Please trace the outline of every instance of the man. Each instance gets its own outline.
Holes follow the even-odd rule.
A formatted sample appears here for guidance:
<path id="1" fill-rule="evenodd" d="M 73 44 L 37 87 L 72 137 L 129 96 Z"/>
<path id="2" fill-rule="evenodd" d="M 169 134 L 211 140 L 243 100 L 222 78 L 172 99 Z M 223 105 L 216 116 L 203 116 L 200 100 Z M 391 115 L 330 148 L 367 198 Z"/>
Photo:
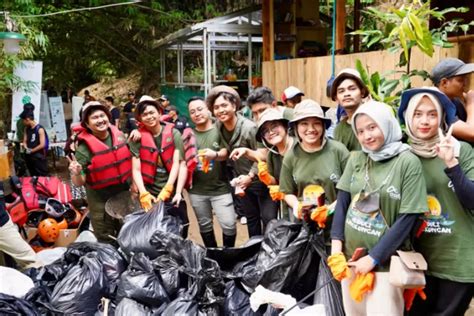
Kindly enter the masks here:
<path id="1" fill-rule="evenodd" d="M 34 120 L 34 113 L 31 111 L 23 111 L 20 115 L 21 118 L 25 127 L 23 139 L 23 143 L 22 144 L 25 150 L 25 159 L 27 167 L 31 176 L 47 176 L 48 174 L 47 160 L 48 140 L 47 134 L 44 128 Z"/>
<path id="2" fill-rule="evenodd" d="M 236 239 L 235 213 L 233 201 L 229 184 L 225 175 L 225 160 L 227 159 L 228 153 L 226 149 L 220 146 L 221 142 L 219 132 L 211 120 L 209 111 L 204 100 L 200 97 L 192 97 L 188 103 L 188 108 L 191 119 L 195 125 L 194 132 L 199 153 L 199 163 L 193 175 L 193 184 L 189 191 L 190 199 L 197 218 L 201 235 L 204 243 L 206 247 L 217 247 L 216 241 L 213 229 L 213 210 L 223 231 L 223 245 L 226 247 L 233 247 Z"/>
<path id="3" fill-rule="evenodd" d="M 137 128 L 135 118 L 133 113 L 136 105 L 135 94 L 133 91 L 129 91 L 127 95 L 128 101 L 124 106 L 123 108 L 124 118 L 124 125 L 122 129 L 124 133 L 128 134 L 133 130 Z"/>
<path id="4" fill-rule="evenodd" d="M 282 100 L 285 104 L 288 108 L 293 108 L 297 105 L 296 104 L 300 103 L 304 94 L 301 90 L 293 86 L 289 86 L 289 87 L 285 89 L 282 95 Z"/>
<path id="5" fill-rule="evenodd" d="M 107 96 L 105 99 L 105 104 L 109 110 L 110 113 L 112 118 L 110 123 L 119 128 L 120 127 L 119 122 L 120 124 L 120 110 L 114 104 L 114 98 L 111 96 Z"/>
<path id="6" fill-rule="evenodd" d="M 209 93 L 206 100 L 207 106 L 216 118 L 216 127 L 219 132 L 223 146 L 230 152 L 237 148 L 246 147 L 256 151 L 257 146 L 256 135 L 257 128 L 255 123 L 243 117 L 237 113 L 241 105 L 241 101 L 237 91 L 227 86 L 221 85 L 213 88 Z M 269 221 L 277 217 L 278 205 L 271 200 L 267 187 L 263 183 L 258 180 L 256 163 L 244 158 L 232 162 L 233 166 L 234 176 L 233 182 L 236 188 L 243 190 L 243 194 L 240 198 L 242 202 L 242 208 L 247 219 L 247 225 L 249 236 L 261 235 Z"/>
<path id="7" fill-rule="evenodd" d="M 334 80 L 331 89 L 331 98 L 335 101 L 343 108 L 347 115 L 340 121 L 334 130 L 333 135 L 334 139 L 344 144 L 349 151 L 360 150 L 361 148 L 356 136 L 353 131 L 351 126 L 352 122 L 352 116 L 358 108 L 369 95 L 368 89 L 363 82 L 358 71 L 351 68 L 347 68 L 340 71 Z"/>
<path id="8" fill-rule="evenodd" d="M 253 120 L 256 122 L 258 122 L 262 113 L 269 108 L 274 108 L 278 110 L 282 114 L 284 119 L 291 120 L 293 117 L 293 109 L 288 107 L 280 106 L 277 105 L 277 102 L 271 91 L 268 87 L 258 87 L 248 96 L 247 101 L 247 106 L 251 109 Z"/>
<path id="9" fill-rule="evenodd" d="M 168 107 L 170 106 L 170 101 L 168 97 L 168 96 L 163 94 L 163 95 L 160 96 L 158 100 L 161 104 L 163 110 L 166 115 L 169 111 Z"/>
<path id="10" fill-rule="evenodd" d="M 464 140 L 474 144 L 474 91 L 472 90 L 465 92 L 467 76 L 474 71 L 474 63 L 467 64 L 456 58 L 447 58 L 442 60 L 432 69 L 431 78 L 432 82 L 439 90 L 447 95 L 456 106 L 457 114 L 459 120 L 453 124 L 453 131 L 452 135 L 461 140 Z"/>
<path id="11" fill-rule="evenodd" d="M 189 123 L 188 123 L 186 118 L 182 116 L 178 115 L 178 111 L 176 107 L 174 106 L 168 106 L 168 114 L 170 118 L 169 122 L 173 123 L 174 124 L 176 129 L 182 134 L 185 128 L 189 127 Z"/>

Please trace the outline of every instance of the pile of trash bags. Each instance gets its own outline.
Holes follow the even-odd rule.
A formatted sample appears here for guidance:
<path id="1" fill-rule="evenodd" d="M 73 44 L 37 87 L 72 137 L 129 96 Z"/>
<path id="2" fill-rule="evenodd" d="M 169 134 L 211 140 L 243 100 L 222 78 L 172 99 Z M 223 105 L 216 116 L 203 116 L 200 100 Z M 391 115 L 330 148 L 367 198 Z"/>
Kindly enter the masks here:
<path id="1" fill-rule="evenodd" d="M 326 253 L 321 233 L 312 231 L 303 225 L 282 221 L 274 221 L 269 224 L 265 236 L 255 237 L 239 248 L 215 248 L 207 249 L 180 237 L 181 224 L 177 218 L 166 214 L 162 206 L 158 205 L 148 213 L 139 212 L 129 215 L 118 237 L 118 249 L 111 245 L 95 242 L 78 242 L 71 244 L 57 260 L 38 269 L 32 268 L 24 272 L 35 285 L 23 296 L 14 296 L 0 293 L 0 311 L 28 315 L 78 314 L 85 315 L 264 315 L 277 315 L 283 311 L 268 305 L 263 305 L 256 311 L 251 309 L 249 297 L 257 286 L 261 285 L 270 290 L 289 294 L 299 300 L 308 295 L 310 299 L 303 301 L 309 304 L 317 303 L 325 306 L 326 315 L 343 315 L 342 300 L 338 282 L 334 280 L 326 263 Z"/>

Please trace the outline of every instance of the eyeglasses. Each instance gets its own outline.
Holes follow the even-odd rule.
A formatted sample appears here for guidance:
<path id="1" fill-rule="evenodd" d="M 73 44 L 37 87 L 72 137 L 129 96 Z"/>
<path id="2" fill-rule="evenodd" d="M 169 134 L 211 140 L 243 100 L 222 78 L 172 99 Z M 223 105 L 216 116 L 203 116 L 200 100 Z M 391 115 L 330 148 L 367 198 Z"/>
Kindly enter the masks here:
<path id="1" fill-rule="evenodd" d="M 263 137 L 267 137 L 271 134 L 269 133 L 275 133 L 280 126 L 280 124 L 276 123 L 272 123 L 270 126 L 262 131 L 262 135 Z"/>

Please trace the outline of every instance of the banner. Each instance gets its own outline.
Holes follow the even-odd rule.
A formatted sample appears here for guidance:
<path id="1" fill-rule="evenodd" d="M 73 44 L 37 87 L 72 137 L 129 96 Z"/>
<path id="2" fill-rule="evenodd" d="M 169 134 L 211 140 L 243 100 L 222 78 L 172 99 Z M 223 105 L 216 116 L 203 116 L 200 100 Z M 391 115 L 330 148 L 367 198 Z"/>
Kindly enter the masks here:
<path id="1" fill-rule="evenodd" d="M 83 97 L 73 96 L 72 99 L 72 112 L 73 122 L 80 122 L 80 118 L 79 115 L 80 109 L 81 109 L 84 102 L 84 98 Z"/>
<path id="2" fill-rule="evenodd" d="M 47 93 L 46 91 L 42 91 L 41 98 L 40 115 L 39 122 L 46 130 L 50 130 L 52 127 L 50 109 L 48 100 Z"/>
<path id="3" fill-rule="evenodd" d="M 16 130 L 16 123 L 19 118 L 19 116 L 23 110 L 23 105 L 26 103 L 32 103 L 35 107 L 34 114 L 35 120 L 39 120 L 40 116 L 40 111 L 42 79 L 42 61 L 21 61 L 19 65 L 14 70 L 14 75 L 18 76 L 22 81 L 27 82 L 28 89 L 13 90 L 12 105 L 12 111 L 11 130 Z"/>
<path id="4" fill-rule="evenodd" d="M 55 142 L 61 142 L 67 140 L 67 133 L 64 115 L 63 103 L 61 97 L 49 97 L 49 106 L 51 114 L 52 127 L 52 131 L 54 131 L 54 136 L 50 135 L 51 139 Z"/>

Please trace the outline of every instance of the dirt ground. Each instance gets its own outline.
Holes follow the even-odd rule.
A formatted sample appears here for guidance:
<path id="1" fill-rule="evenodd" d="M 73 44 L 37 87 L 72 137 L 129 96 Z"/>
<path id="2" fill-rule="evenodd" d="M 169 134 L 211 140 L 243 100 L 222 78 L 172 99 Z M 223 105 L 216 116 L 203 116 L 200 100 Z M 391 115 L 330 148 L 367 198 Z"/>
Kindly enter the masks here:
<path id="1" fill-rule="evenodd" d="M 189 239 L 193 241 L 202 245 L 203 243 L 200 235 L 196 217 L 194 212 L 192 208 L 187 194 L 185 194 L 186 203 L 187 203 L 188 214 L 190 225 L 188 236 Z M 62 157 L 57 160 L 54 165 L 52 159 L 50 159 L 49 164 L 49 168 L 51 175 L 55 175 L 66 181 L 70 181 L 69 175 L 68 168 L 67 170 L 68 163 L 66 158 Z M 236 220 L 237 224 L 237 233 L 236 246 L 243 245 L 248 239 L 248 234 L 246 225 L 241 225 L 239 220 Z M 216 237 L 217 242 L 220 247 L 222 244 L 222 231 L 216 219 L 214 219 L 214 230 Z"/>

